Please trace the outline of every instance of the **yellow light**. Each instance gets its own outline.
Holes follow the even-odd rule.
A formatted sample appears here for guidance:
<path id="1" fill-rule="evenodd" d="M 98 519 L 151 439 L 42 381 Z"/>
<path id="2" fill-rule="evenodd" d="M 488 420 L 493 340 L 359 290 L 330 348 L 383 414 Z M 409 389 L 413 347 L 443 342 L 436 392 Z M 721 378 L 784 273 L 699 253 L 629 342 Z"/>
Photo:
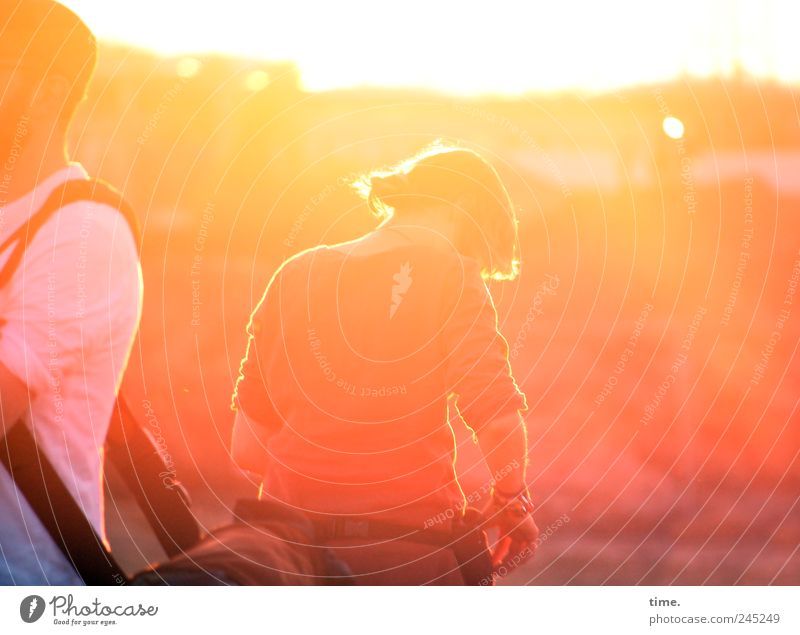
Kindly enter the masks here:
<path id="1" fill-rule="evenodd" d="M 262 70 L 254 70 L 247 74 L 245 81 L 245 87 L 249 90 L 255 92 L 259 91 L 267 87 L 270 81 L 270 77 L 268 73 Z"/>
<path id="2" fill-rule="evenodd" d="M 184 79 L 188 79 L 196 75 L 202 67 L 202 62 L 196 58 L 188 57 L 184 57 L 179 60 L 176 65 L 176 72 L 179 77 Z"/>
<path id="3" fill-rule="evenodd" d="M 684 134 L 684 124 L 679 118 L 668 116 L 663 119 L 662 128 L 665 134 L 669 137 L 676 140 L 682 138 Z"/>

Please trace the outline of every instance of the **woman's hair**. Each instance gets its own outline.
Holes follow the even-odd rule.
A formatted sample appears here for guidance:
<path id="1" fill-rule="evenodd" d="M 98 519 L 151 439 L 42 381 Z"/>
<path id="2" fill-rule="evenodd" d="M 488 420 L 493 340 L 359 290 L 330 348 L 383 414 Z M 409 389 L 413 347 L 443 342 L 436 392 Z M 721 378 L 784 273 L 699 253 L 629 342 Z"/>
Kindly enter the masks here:
<path id="1" fill-rule="evenodd" d="M 357 179 L 353 184 L 358 193 L 364 198 L 375 215 L 384 220 L 393 217 L 402 219 L 404 214 L 427 207 L 449 204 L 462 212 L 460 218 L 463 231 L 462 254 L 474 258 L 480 263 L 483 277 L 499 279 L 513 279 L 518 275 L 519 267 L 517 256 L 517 220 L 515 210 L 508 194 L 495 169 L 480 155 L 472 150 L 444 145 L 437 143 L 392 167 L 376 170 Z"/>

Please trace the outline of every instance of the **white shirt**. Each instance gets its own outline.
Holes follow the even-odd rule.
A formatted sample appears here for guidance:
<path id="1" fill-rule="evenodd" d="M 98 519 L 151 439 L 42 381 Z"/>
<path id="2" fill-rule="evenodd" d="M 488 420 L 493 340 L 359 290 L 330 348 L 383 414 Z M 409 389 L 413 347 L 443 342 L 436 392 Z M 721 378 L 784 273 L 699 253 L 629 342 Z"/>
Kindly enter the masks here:
<path id="1" fill-rule="evenodd" d="M 141 314 L 142 278 L 133 236 L 120 212 L 106 205 L 82 201 L 65 206 L 43 225 L 30 243 L 20 266 L 6 287 L 0 290 L 0 361 L 27 385 L 32 395 L 24 423 L 35 427 L 43 450 L 103 540 L 105 536 L 102 481 L 103 447 L 113 407 Z M 73 585 L 82 583 L 16 487 L 5 469 L 0 466 L 0 585 Z M 82 166 L 73 163 L 38 184 L 31 192 L 0 209 L 0 243 L 39 209 L 53 190 L 67 180 L 88 178 Z M 0 268 L 10 256 L 11 248 L 0 254 Z"/>

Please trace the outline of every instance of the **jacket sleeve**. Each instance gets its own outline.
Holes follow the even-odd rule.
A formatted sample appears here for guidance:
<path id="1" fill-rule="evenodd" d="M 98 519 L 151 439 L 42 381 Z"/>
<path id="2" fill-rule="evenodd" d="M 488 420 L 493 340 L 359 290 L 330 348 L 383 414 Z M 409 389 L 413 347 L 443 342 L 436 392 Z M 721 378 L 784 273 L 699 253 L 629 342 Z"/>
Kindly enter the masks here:
<path id="1" fill-rule="evenodd" d="M 476 432 L 493 420 L 508 414 L 527 410 L 526 399 L 514 380 L 508 358 L 509 346 L 498 330 L 497 313 L 489 292 L 481 276 L 476 261 L 462 258 L 462 266 L 448 277 L 448 310 L 443 323 L 443 337 L 445 349 L 445 374 L 447 395 L 454 394 L 458 411 L 469 427 Z"/>

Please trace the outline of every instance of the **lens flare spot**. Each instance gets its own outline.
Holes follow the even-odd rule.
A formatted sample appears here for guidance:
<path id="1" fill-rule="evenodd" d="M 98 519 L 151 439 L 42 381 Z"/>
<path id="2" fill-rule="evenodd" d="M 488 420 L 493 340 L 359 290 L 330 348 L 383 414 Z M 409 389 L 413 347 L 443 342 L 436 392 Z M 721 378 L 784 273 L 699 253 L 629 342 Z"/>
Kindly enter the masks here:
<path id="1" fill-rule="evenodd" d="M 184 57 L 179 60 L 176 65 L 176 74 L 181 78 L 188 79 L 198 74 L 202 67 L 202 62 L 196 58 L 190 57 Z"/>
<path id="2" fill-rule="evenodd" d="M 684 135 L 684 124 L 679 118 L 668 116 L 663 119 L 662 128 L 665 134 L 672 139 L 681 139 Z"/>
<path id="3" fill-rule="evenodd" d="M 245 81 L 245 87 L 249 90 L 255 92 L 262 90 L 268 86 L 270 82 L 270 77 L 268 73 L 262 70 L 254 70 L 247 74 Z"/>

